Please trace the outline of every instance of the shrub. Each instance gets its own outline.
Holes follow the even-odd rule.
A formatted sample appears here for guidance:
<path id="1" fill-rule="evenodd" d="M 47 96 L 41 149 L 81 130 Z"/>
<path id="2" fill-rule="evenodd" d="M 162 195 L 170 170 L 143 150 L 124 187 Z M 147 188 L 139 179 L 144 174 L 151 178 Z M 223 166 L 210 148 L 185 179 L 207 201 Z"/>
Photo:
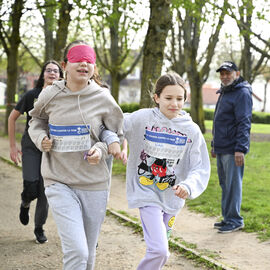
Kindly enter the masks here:
<path id="1" fill-rule="evenodd" d="M 252 114 L 252 123 L 257 123 L 270 124 L 270 113 L 258 112 L 253 111 Z M 123 112 L 128 112 L 130 113 L 139 109 L 139 103 L 124 103 L 120 105 L 120 106 Z M 214 116 L 214 109 L 204 109 L 204 114 L 205 120 L 213 120 Z M 189 113 L 190 113 L 190 108 L 184 108 L 185 111 Z"/>
<path id="2" fill-rule="evenodd" d="M 134 111 L 136 111 L 140 108 L 139 103 L 124 103 L 120 105 L 121 108 L 124 113 L 126 112 L 130 113 Z"/>

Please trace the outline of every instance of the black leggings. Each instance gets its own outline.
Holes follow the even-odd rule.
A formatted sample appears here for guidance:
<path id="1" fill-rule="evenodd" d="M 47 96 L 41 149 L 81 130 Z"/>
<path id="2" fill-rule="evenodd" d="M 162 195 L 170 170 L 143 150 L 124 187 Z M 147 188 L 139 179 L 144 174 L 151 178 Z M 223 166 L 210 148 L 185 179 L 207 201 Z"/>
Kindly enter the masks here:
<path id="1" fill-rule="evenodd" d="M 35 226 L 40 227 L 45 224 L 48 214 L 48 204 L 47 199 L 44 192 L 44 186 L 43 179 L 40 172 L 41 160 L 42 154 L 36 147 L 31 140 L 29 136 L 27 130 L 23 136 L 21 141 L 22 151 L 22 156 L 23 182 L 23 191 L 21 194 L 22 201 L 24 205 L 29 204 L 35 199 L 37 199 L 36 209 L 35 214 Z"/>

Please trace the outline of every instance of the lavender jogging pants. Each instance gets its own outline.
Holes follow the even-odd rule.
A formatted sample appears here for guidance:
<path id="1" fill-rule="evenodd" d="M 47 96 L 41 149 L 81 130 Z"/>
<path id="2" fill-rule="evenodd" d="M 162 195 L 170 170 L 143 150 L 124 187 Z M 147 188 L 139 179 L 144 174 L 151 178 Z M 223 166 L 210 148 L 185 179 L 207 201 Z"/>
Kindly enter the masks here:
<path id="1" fill-rule="evenodd" d="M 168 259 L 170 254 L 168 244 L 168 237 L 172 228 L 175 219 L 174 215 L 166 213 L 159 208 L 154 206 L 148 206 L 139 208 L 140 214 L 144 235 L 144 239 L 147 247 L 145 257 L 141 261 L 137 269 L 138 270 L 158 270 L 162 268 Z"/>

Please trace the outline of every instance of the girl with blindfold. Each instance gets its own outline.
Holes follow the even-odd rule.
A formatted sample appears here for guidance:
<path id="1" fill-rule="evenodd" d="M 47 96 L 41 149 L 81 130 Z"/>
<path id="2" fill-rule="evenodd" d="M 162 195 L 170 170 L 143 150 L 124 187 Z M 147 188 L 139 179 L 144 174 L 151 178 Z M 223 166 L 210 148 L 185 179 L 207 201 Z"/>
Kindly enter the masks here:
<path id="1" fill-rule="evenodd" d="M 45 185 L 45 192 L 55 220 L 62 244 L 64 270 L 94 270 L 95 255 L 99 232 L 106 213 L 106 208 L 110 178 L 110 173 L 106 161 L 108 157 L 108 144 L 116 158 L 120 158 L 120 142 L 110 141 L 110 135 L 103 144 L 99 139 L 99 135 L 104 126 L 109 130 L 116 132 L 121 141 L 122 134 L 123 113 L 109 92 L 100 81 L 95 66 L 96 56 L 94 50 L 83 41 L 77 41 L 68 45 L 64 53 L 64 60 L 62 64 L 65 74 L 65 80 L 55 83 L 40 95 L 31 113 L 32 118 L 29 131 L 31 138 L 38 148 L 43 152 L 42 173 Z"/>

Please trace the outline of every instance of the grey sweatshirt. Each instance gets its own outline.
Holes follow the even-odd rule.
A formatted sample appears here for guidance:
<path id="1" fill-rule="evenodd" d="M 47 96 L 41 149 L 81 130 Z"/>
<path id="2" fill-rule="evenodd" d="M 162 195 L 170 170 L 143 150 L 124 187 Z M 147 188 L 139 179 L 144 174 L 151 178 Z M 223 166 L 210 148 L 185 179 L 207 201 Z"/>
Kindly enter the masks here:
<path id="1" fill-rule="evenodd" d="M 170 120 L 163 115 L 157 107 L 153 109 L 142 109 L 130 114 L 124 114 L 124 137 L 128 140 L 129 148 L 129 154 L 127 166 L 127 195 L 128 203 L 130 208 L 137 208 L 147 206 L 157 206 L 167 213 L 172 214 L 177 214 L 180 209 L 184 206 L 185 200 L 175 196 L 171 186 L 179 184 L 184 186 L 189 193 L 191 199 L 198 197 L 207 187 L 210 175 L 210 164 L 208 152 L 204 138 L 198 126 L 194 123 L 189 115 L 183 111 L 181 117 Z"/>
<path id="2" fill-rule="evenodd" d="M 88 86 L 81 90 L 76 92 L 70 91 L 65 85 L 65 81 L 56 82 L 42 91 L 34 105 L 34 109 L 29 113 L 32 117 L 30 124 L 29 133 L 32 140 L 39 149 L 43 151 L 41 144 L 42 140 L 46 136 L 53 138 L 53 149 L 48 153 L 44 152 L 42 157 L 41 172 L 44 179 L 45 186 L 58 182 L 64 183 L 74 188 L 86 190 L 106 190 L 108 186 L 110 175 L 105 160 L 107 156 L 107 147 L 105 143 L 99 141 L 98 137 L 102 126 L 118 134 L 121 140 L 122 136 L 123 113 L 111 95 L 108 89 L 99 87 L 92 79 Z M 95 165 L 91 165 L 84 159 L 84 155 L 92 146 L 102 153 L 102 158 L 99 164 Z"/>

